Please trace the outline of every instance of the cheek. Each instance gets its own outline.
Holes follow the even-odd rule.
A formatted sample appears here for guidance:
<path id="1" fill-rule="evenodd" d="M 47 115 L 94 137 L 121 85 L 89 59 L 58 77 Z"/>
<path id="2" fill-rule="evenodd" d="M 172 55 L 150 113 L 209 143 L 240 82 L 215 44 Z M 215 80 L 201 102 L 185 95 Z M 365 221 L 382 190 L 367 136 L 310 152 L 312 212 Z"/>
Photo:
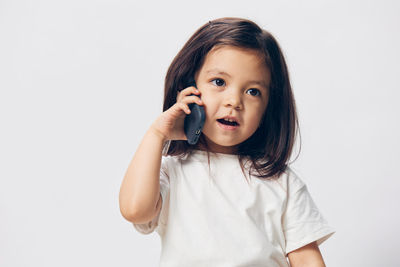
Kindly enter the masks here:
<path id="1" fill-rule="evenodd" d="M 259 125 L 261 121 L 262 117 L 264 113 L 264 109 L 263 106 L 259 105 L 250 110 L 247 111 L 250 111 L 246 113 L 246 120 L 251 123 L 253 127 L 258 128 Z"/>
<path id="2" fill-rule="evenodd" d="M 201 99 L 203 103 L 203 106 L 206 112 L 206 114 L 207 116 L 212 115 L 215 111 L 218 105 L 217 106 L 217 101 L 215 98 L 208 95 L 203 95 L 202 93 Z"/>

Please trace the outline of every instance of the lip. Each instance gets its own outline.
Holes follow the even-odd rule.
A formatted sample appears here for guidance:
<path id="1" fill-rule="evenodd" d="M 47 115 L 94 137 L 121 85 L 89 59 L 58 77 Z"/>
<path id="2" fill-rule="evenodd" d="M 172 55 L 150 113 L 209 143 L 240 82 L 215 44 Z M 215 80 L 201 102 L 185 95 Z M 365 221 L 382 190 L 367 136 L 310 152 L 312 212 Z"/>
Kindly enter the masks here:
<path id="1" fill-rule="evenodd" d="M 227 125 L 223 124 L 218 121 L 216 121 L 219 127 L 220 127 L 225 130 L 233 131 L 237 129 L 240 126 L 238 125 L 234 125 L 236 126 L 231 125 Z"/>

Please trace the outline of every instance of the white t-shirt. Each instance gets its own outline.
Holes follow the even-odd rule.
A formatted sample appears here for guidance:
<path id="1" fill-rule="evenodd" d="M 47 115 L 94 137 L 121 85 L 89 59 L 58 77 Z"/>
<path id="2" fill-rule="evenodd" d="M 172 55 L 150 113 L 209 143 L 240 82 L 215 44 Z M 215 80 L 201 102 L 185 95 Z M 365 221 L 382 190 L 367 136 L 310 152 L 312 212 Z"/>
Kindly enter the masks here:
<path id="1" fill-rule="evenodd" d="M 162 156 L 160 175 L 160 190 L 163 201 L 161 212 L 149 223 L 133 225 L 141 234 L 151 234 L 154 230 L 160 235 L 162 248 L 159 267 L 182 267 L 213 266 L 219 267 L 262 266 L 269 267 L 289 265 L 286 257 L 288 253 L 314 241 L 319 245 L 337 231 L 330 227 L 312 199 L 304 182 L 288 167 L 278 180 L 266 180 L 252 176 L 248 183 L 240 167 L 238 156 L 229 154 L 210 153 L 210 176 L 206 151 L 194 150 L 192 154 L 181 159 L 176 156 Z"/>

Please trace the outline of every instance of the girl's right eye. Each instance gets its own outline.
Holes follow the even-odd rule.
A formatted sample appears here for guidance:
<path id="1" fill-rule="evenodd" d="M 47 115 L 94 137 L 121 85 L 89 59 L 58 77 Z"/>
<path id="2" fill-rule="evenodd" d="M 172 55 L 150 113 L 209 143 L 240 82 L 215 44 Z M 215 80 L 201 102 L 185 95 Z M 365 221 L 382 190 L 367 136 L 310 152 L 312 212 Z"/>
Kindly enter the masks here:
<path id="1" fill-rule="evenodd" d="M 215 79 L 214 79 L 210 82 L 217 81 L 223 81 L 223 84 L 225 83 L 223 79 L 217 78 Z M 217 83 L 216 86 L 223 86 L 222 84 L 218 85 Z"/>

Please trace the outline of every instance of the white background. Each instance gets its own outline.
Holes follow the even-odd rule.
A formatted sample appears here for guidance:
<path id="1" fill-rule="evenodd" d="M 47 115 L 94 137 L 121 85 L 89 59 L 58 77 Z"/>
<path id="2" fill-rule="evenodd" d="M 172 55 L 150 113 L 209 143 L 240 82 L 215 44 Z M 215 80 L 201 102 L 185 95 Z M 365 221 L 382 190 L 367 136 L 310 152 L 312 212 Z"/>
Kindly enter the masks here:
<path id="1" fill-rule="evenodd" d="M 159 234 L 141 235 L 120 214 L 118 200 L 120 185 L 129 163 L 146 130 L 162 111 L 164 78 L 169 64 L 188 38 L 208 20 L 228 16 L 249 18 L 273 34 L 281 45 L 287 59 L 301 127 L 301 149 L 299 157 L 292 165 L 306 183 L 316 203 L 330 224 L 338 231 L 320 247 L 327 266 L 399 266 L 399 171 L 395 168 L 399 162 L 399 105 L 400 49 L 399 26 L 400 3 L 395 1 L 230 1 L 130 1 L 122 0 L 22 1 L 0 0 L 0 266 L 16 267 L 21 266 L 157 266 L 161 248 Z M 298 145 L 291 159 L 297 157 Z"/>

